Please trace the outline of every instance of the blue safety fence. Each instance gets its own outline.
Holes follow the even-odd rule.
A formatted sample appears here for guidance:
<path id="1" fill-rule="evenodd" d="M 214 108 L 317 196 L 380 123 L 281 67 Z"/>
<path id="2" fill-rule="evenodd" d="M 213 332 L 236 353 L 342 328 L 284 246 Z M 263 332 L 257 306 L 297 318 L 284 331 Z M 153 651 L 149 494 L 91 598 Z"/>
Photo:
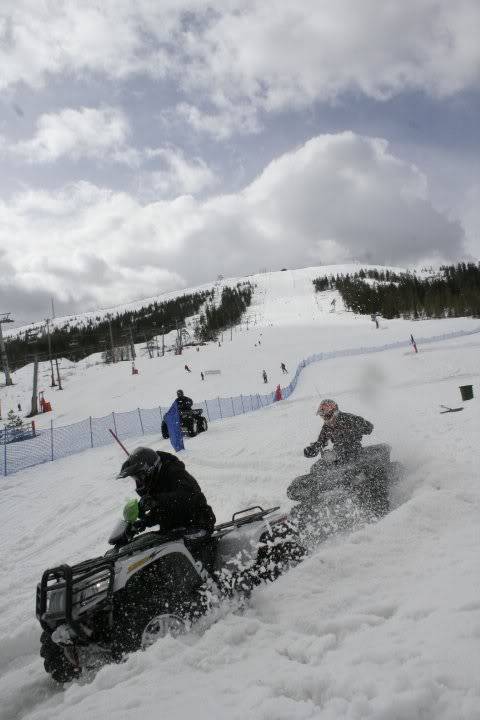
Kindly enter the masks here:
<path id="1" fill-rule="evenodd" d="M 19 441 L 13 442 L 7 427 L 0 431 L 0 474 L 9 475 L 19 470 L 71 455 L 87 449 L 111 444 L 114 440 L 109 430 L 114 430 L 120 439 L 156 433 L 161 431 L 163 416 L 168 408 L 157 407 L 146 409 L 139 408 L 127 412 L 110 414 L 100 418 L 90 418 L 65 426 L 55 427 L 52 420 L 50 428 L 38 430 L 36 436 Z M 275 391 L 265 394 L 238 395 L 234 397 L 209 399 L 195 405 L 202 409 L 209 422 L 216 421 L 255 411 L 275 403 Z M 282 399 L 288 399 L 296 388 L 302 370 L 310 364 L 331 359 L 375 353 L 410 346 L 410 339 L 377 346 L 354 348 L 315 354 L 311 355 L 300 362 L 289 385 L 281 389 Z M 468 331 L 459 331 L 416 340 L 417 346 L 443 341 L 480 333 L 480 328 Z"/>

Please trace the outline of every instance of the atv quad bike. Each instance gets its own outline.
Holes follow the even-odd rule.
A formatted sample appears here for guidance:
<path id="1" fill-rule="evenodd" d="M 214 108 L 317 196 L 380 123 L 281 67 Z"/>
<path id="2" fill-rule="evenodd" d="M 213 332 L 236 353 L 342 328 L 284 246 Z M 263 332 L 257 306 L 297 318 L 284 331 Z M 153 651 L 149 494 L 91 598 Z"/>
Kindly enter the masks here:
<path id="1" fill-rule="evenodd" d="M 114 546 L 102 556 L 71 566 L 65 564 L 45 570 L 37 588 L 36 615 L 43 629 L 40 652 L 47 672 L 60 683 L 72 680 L 88 668 L 94 668 L 106 662 L 119 661 L 125 653 L 144 648 L 168 634 L 175 636 L 187 631 L 193 622 L 209 609 L 207 599 L 214 592 L 218 598 L 231 596 L 238 592 L 248 594 L 256 584 L 276 579 L 281 572 L 301 559 L 303 551 L 285 515 L 277 507 L 265 509 L 258 506 L 234 513 L 230 521 L 216 526 L 211 537 L 203 531 L 190 532 L 180 529 L 168 534 L 151 531 L 134 536 L 134 523 L 122 519 L 108 541 Z"/>
<path id="2" fill-rule="evenodd" d="M 180 415 L 180 425 L 182 433 L 190 437 L 194 437 L 198 434 L 207 430 L 208 428 L 208 424 L 207 420 L 203 415 L 203 410 L 200 408 L 194 408 L 187 414 Z M 169 439 L 169 432 L 167 424 L 163 419 L 161 426 L 161 432 L 164 439 Z"/>
<path id="3" fill-rule="evenodd" d="M 391 447 L 385 443 L 360 448 L 355 457 L 345 461 L 339 460 L 333 450 L 323 451 L 322 458 L 313 464 L 309 472 L 293 480 L 287 490 L 287 496 L 297 502 L 290 514 L 306 544 L 315 544 L 335 532 L 350 530 L 362 523 L 374 520 L 389 511 L 389 487 L 400 478 L 403 470 L 400 463 L 390 461 Z"/>

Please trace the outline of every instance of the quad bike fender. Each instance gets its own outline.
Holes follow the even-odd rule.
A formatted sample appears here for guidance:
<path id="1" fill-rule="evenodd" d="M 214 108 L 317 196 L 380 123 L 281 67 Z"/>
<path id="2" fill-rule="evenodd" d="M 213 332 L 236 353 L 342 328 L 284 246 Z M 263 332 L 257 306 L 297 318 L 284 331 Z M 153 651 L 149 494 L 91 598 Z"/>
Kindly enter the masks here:
<path id="1" fill-rule="evenodd" d="M 116 560 L 115 567 L 115 576 L 113 590 L 115 592 L 125 587 L 133 576 L 141 572 L 150 565 L 163 557 L 176 553 L 184 556 L 195 569 L 202 581 L 206 579 L 206 572 L 201 562 L 195 560 L 182 541 L 173 541 L 175 542 L 164 543 L 157 548 L 150 548 L 146 550 L 121 557 Z"/>
<path id="2" fill-rule="evenodd" d="M 220 570 L 225 566 L 234 558 L 240 554 L 249 555 L 255 560 L 259 546 L 266 537 L 273 537 L 277 531 L 285 528 L 289 518 L 285 512 L 279 510 L 272 513 L 268 516 L 257 521 L 233 528 L 218 540 L 217 552 L 215 564 L 215 569 Z"/>

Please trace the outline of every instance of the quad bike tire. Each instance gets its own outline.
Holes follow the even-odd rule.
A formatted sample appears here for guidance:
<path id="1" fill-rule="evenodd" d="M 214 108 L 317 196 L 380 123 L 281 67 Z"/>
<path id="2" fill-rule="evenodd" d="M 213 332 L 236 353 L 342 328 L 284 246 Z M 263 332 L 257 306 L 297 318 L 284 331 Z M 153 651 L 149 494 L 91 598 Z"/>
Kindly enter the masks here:
<path id="1" fill-rule="evenodd" d="M 161 432 L 162 436 L 164 439 L 168 439 L 169 438 L 169 434 L 168 427 L 165 421 L 162 421 L 161 428 Z"/>
<path id="2" fill-rule="evenodd" d="M 202 416 L 198 418 L 197 423 L 197 432 L 199 433 L 204 432 L 208 430 L 208 423 L 206 418 Z"/>
<path id="3" fill-rule="evenodd" d="M 187 430 L 187 435 L 192 438 L 196 436 L 198 431 L 197 430 L 197 422 L 195 418 L 194 420 L 191 427 L 188 429 Z"/>
<path id="4" fill-rule="evenodd" d="M 155 640 L 169 635 L 176 637 L 187 632 L 190 625 L 190 607 L 185 603 L 178 601 L 158 601 L 145 603 L 139 612 L 139 606 L 133 602 L 123 609 L 123 619 L 113 631 L 112 648 L 115 655 L 119 658 L 126 653 L 134 652 L 149 647 Z"/>
<path id="5" fill-rule="evenodd" d="M 43 632 L 40 639 L 41 645 L 40 654 L 44 661 L 44 666 L 47 673 L 57 682 L 62 684 L 72 680 L 80 675 L 80 670 L 71 663 L 70 663 L 65 654 L 64 648 L 53 642 L 49 633 Z"/>

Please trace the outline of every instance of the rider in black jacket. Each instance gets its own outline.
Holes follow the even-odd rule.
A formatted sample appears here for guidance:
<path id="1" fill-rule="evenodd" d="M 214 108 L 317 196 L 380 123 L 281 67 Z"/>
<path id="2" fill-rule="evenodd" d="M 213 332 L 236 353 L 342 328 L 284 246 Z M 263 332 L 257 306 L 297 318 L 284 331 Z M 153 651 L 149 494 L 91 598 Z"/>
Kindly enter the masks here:
<path id="1" fill-rule="evenodd" d="M 184 463 L 171 453 L 140 447 L 135 449 L 123 464 L 118 478 L 130 476 L 135 479 L 137 492 L 141 499 L 139 503 L 140 512 L 139 521 L 139 529 L 159 524 L 161 530 L 166 532 L 178 528 L 185 528 L 189 531 L 203 530 L 210 534 L 214 529 L 216 517 L 194 477 L 186 471 Z"/>
<path id="2" fill-rule="evenodd" d="M 193 419 L 192 412 L 193 400 L 189 397 L 185 395 L 182 389 L 178 389 L 177 392 L 177 397 L 176 401 L 180 416 L 182 422 L 189 431 L 193 431 Z"/>
<path id="3" fill-rule="evenodd" d="M 338 459 L 342 461 L 353 459 L 357 456 L 360 449 L 362 436 L 371 433 L 373 429 L 373 424 L 362 417 L 339 411 L 337 403 L 332 400 L 322 400 L 317 412 L 323 419 L 324 423 L 319 435 L 318 439 L 305 448 L 304 453 L 306 457 L 315 457 L 331 440 Z"/>

